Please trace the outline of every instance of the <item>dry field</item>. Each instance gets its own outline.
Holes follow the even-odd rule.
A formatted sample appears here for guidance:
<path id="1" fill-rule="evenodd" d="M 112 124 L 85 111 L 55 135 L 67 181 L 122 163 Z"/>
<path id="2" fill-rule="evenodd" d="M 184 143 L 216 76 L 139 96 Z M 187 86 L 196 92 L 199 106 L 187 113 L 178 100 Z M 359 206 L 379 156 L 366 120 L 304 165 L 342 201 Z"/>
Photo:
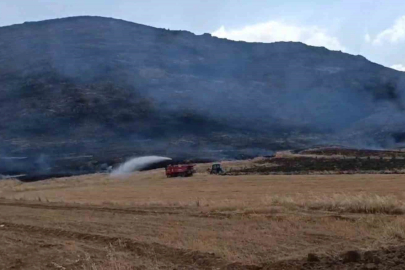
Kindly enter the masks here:
<path id="1" fill-rule="evenodd" d="M 163 170 L 144 172 L 121 178 L 114 178 L 101 174 L 50 180 L 32 183 L 22 183 L 15 180 L 0 181 L 0 269 L 89 269 L 93 270 L 160 269 L 405 269 L 405 248 L 401 247 L 405 238 L 405 175 L 323 175 L 211 176 L 205 173 L 207 165 L 201 165 L 196 169 L 201 172 L 190 178 L 165 178 Z M 357 249 L 362 257 L 360 262 L 343 262 L 340 253 Z M 319 258 L 320 262 L 307 262 L 308 253 L 315 253 Z M 375 259 L 368 259 L 363 254 L 371 250 Z"/>

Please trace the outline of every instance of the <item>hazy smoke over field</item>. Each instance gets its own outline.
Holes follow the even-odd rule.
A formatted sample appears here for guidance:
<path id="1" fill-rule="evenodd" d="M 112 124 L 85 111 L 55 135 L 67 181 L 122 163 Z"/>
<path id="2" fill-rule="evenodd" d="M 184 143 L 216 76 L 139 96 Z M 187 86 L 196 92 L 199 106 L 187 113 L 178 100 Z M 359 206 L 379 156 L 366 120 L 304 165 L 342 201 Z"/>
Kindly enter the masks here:
<path id="1" fill-rule="evenodd" d="M 122 175 L 129 174 L 135 171 L 138 171 L 152 164 L 164 161 L 170 160 L 172 159 L 167 157 L 153 156 L 146 156 L 144 157 L 139 157 L 133 158 L 122 164 L 119 167 L 112 171 L 111 175 L 114 176 L 118 176 Z"/>
<path id="2" fill-rule="evenodd" d="M 182 31 L 168 31 L 114 19 L 95 17 L 75 17 L 0 28 L 0 40 L 7 40 L 0 51 L 0 142 L 1 156 L 23 156 L 26 160 L 4 160 L 0 162 L 0 174 L 69 175 L 106 171 L 107 166 L 116 166 L 116 161 L 136 155 L 142 157 L 130 160 L 114 171 L 114 175 L 124 174 L 150 166 L 168 158 L 147 155 L 171 156 L 175 160 L 202 160 L 244 159 L 262 155 L 272 155 L 273 151 L 289 149 L 301 149 L 321 144 L 329 144 L 365 148 L 391 148 L 405 145 L 405 74 L 370 62 L 366 58 L 290 42 L 280 42 L 267 44 L 238 42 Z"/>

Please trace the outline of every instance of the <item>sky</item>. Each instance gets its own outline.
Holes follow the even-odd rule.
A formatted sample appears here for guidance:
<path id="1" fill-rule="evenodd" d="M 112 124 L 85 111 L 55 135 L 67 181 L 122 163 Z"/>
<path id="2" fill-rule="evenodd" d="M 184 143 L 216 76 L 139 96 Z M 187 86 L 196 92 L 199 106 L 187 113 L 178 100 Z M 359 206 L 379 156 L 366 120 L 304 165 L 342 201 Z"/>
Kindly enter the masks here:
<path id="1" fill-rule="evenodd" d="M 117 18 L 151 26 L 175 30 L 187 30 L 197 34 L 210 33 L 218 37 L 253 42 L 298 41 L 315 46 L 323 46 L 332 50 L 338 50 L 356 55 L 360 54 L 372 61 L 405 72 L 405 0 L 281 0 L 277 1 L 267 0 L 108 0 L 0 0 L 0 27 L 24 22 L 83 15 L 93 15 Z"/>

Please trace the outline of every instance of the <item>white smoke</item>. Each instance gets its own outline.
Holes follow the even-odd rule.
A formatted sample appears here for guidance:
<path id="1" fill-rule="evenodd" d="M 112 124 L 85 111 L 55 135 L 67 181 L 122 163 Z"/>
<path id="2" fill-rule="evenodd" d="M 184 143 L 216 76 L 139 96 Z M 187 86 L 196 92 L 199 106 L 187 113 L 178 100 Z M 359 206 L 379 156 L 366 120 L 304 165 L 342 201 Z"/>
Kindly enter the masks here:
<path id="1" fill-rule="evenodd" d="M 153 156 L 146 156 L 142 157 L 139 157 L 133 158 L 122 164 L 117 168 L 112 171 L 111 174 L 113 176 L 119 176 L 129 174 L 135 171 L 138 171 L 152 164 L 164 161 L 170 160 L 172 159 L 167 157 Z"/>

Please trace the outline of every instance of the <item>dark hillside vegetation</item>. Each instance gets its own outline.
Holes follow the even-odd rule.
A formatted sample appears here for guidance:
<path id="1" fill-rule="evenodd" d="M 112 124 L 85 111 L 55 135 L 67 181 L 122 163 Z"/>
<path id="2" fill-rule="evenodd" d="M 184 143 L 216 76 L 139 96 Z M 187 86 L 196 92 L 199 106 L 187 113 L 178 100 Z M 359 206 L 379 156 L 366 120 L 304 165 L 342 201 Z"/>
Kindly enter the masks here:
<path id="1" fill-rule="evenodd" d="M 267 154 L 280 149 L 303 148 L 320 143 L 372 148 L 388 148 L 401 146 L 405 137 L 404 98 L 405 74 L 370 62 L 363 57 L 292 42 L 281 42 L 269 44 L 238 42 L 215 38 L 208 34 L 198 36 L 186 31 L 169 31 L 113 19 L 97 17 L 74 17 L 62 19 L 27 23 L 0 28 L 0 153 L 2 157 L 29 157 L 35 160 L 44 155 L 51 164 L 54 159 L 86 155 L 92 156 L 97 164 L 108 163 L 131 156 L 154 154 L 167 155 L 177 158 L 216 159 L 227 158 L 242 158 Z"/>

